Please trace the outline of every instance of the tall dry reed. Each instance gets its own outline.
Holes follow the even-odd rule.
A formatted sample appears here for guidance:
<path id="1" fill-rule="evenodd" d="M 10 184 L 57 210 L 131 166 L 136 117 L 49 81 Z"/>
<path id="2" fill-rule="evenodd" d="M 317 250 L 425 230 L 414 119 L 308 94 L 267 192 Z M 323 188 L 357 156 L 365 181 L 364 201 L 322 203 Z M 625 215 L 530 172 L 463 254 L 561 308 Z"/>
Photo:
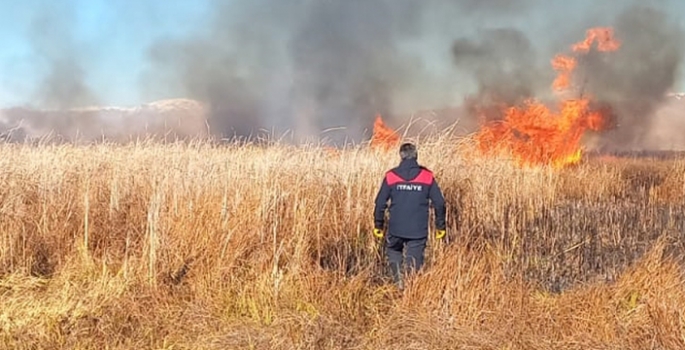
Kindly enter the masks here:
<path id="1" fill-rule="evenodd" d="M 0 347 L 16 349 L 54 348 L 87 349 L 292 349 L 299 348 L 344 349 L 445 348 L 502 349 L 675 349 L 683 347 L 685 298 L 681 268 L 685 161 L 593 160 L 568 170 L 518 169 L 504 161 L 480 159 L 466 145 L 445 137 L 420 143 L 420 162 L 434 170 L 448 202 L 449 242 L 429 241 L 425 270 L 410 279 L 405 292 L 396 291 L 385 276 L 383 251 L 370 233 L 374 198 L 384 171 L 398 163 L 397 153 L 377 153 L 362 146 L 337 152 L 315 146 L 298 148 L 284 145 L 213 145 L 208 143 L 75 146 L 0 145 L 0 328 Z"/>

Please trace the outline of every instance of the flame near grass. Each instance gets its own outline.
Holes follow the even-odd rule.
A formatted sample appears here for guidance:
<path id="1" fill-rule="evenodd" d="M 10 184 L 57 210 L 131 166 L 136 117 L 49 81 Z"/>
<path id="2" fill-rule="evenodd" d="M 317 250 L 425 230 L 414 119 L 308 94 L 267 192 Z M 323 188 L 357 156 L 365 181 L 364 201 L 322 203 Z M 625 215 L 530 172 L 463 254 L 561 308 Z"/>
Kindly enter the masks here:
<path id="1" fill-rule="evenodd" d="M 505 152 L 512 155 L 520 166 L 550 165 L 555 168 L 559 168 L 578 163 L 582 158 L 581 140 L 587 131 L 600 131 L 607 130 L 610 111 L 592 106 L 593 97 L 583 91 L 584 85 L 573 85 L 575 72 L 578 65 L 578 56 L 589 52 L 594 45 L 599 52 L 611 52 L 619 49 L 621 43 L 614 38 L 613 29 L 600 27 L 588 30 L 585 40 L 572 45 L 573 55 L 558 54 L 551 62 L 552 67 L 559 73 L 552 84 L 553 91 L 568 96 L 571 92 L 572 98 L 559 98 L 556 108 L 552 109 L 542 102 L 531 99 L 526 101 L 520 106 L 504 106 L 504 119 L 486 123 L 475 136 L 479 149 L 486 154 Z"/>
<path id="2" fill-rule="evenodd" d="M 369 145 L 373 148 L 380 149 L 385 151 L 389 150 L 398 145 L 400 141 L 400 137 L 398 133 L 385 125 L 380 114 L 377 114 L 375 119 L 372 138 Z"/>

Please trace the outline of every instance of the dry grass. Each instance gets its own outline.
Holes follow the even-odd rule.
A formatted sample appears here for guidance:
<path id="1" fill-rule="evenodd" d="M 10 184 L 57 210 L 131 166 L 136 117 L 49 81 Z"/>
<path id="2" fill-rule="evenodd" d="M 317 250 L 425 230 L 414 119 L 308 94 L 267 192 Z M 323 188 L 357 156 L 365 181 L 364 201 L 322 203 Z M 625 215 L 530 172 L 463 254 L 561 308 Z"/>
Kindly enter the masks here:
<path id="1" fill-rule="evenodd" d="M 446 138 L 421 144 L 420 161 L 435 171 L 449 203 L 450 242 L 429 242 L 426 267 L 401 294 L 386 280 L 377 243 L 371 234 L 373 199 L 383 172 L 397 163 L 396 153 L 382 154 L 360 147 L 334 154 L 322 148 L 190 145 L 70 146 L 1 146 L 0 177 L 0 347 L 11 349 L 485 349 L 679 349 L 685 347 L 685 291 L 681 266 L 685 187 L 685 161 L 593 160 L 564 172 L 516 169 L 504 162 L 473 158 L 467 148 Z"/>

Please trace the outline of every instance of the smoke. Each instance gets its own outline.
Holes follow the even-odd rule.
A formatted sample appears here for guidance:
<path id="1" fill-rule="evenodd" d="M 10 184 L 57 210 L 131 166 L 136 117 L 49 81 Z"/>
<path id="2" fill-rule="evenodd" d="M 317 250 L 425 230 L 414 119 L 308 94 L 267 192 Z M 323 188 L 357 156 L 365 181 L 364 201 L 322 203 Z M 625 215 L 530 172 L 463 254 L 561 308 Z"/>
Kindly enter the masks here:
<path id="1" fill-rule="evenodd" d="M 466 100 L 467 109 L 472 115 L 485 117 L 485 121 L 499 120 L 503 117 L 501 105 L 510 106 L 517 105 L 526 99 L 535 96 L 543 80 L 543 70 L 538 68 L 534 47 L 522 31 L 512 28 L 499 28 L 480 31 L 475 39 L 462 38 L 455 40 L 452 46 L 452 52 L 455 64 L 464 71 L 471 72 L 478 84 L 476 92 Z"/>
<path id="2" fill-rule="evenodd" d="M 269 0 L 235 1 L 205 0 L 193 10 L 208 5 L 203 17 L 192 23 L 191 16 L 180 19 L 156 14 L 171 13 L 164 8 L 187 9 L 184 5 L 165 3 L 118 4 L 105 11 L 108 38 L 91 36 L 91 42 L 81 42 L 75 34 L 79 28 L 78 2 L 58 6 L 47 2 L 32 7 L 28 39 L 40 60 L 33 65 L 40 78 L 33 94 L 25 98 L 37 107 L 61 110 L 116 101 L 108 84 L 116 72 L 102 73 L 122 62 L 135 64 L 140 54 L 145 63 L 137 86 L 142 102 L 181 97 L 202 101 L 210 133 L 217 137 L 250 136 L 291 133 L 294 138 L 326 138 L 332 143 L 368 140 L 377 112 L 393 128 L 406 125 L 413 114 L 435 109 L 447 112 L 430 117 L 442 125 L 461 119 L 461 124 L 477 126 L 474 120 L 485 109 L 490 119 L 500 119 L 498 103 L 514 105 L 529 97 L 548 98 L 554 74 L 549 64 L 553 54 L 580 40 L 589 26 L 613 24 L 624 46 L 608 60 L 592 56 L 584 65 L 591 78 L 586 89 L 616 109 L 621 128 L 599 139 L 604 146 L 627 147 L 646 144 L 644 128 L 657 128 L 653 116 L 662 104 L 661 95 L 671 89 L 679 74 L 681 55 L 680 31 L 664 13 L 679 13 L 673 8 L 663 13 L 651 8 L 627 7 L 628 0 L 601 4 L 584 0 L 566 4 L 540 0 L 327 0 Z M 102 131 L 102 116 L 79 120 L 68 115 L 41 124 L 39 115 L 30 118 L 34 130 L 57 129 L 73 134 L 75 129 Z M 117 34 L 127 30 L 145 37 L 152 44 L 132 38 Z M 163 37 L 152 34 L 172 22 L 179 23 Z M 110 58 L 108 52 L 115 56 L 125 51 L 127 58 Z M 100 49 L 98 57 L 84 43 Z M 15 117 L 6 118 L 1 123 L 15 122 Z M 452 111 L 465 107 L 466 115 Z M 142 52 L 136 52 L 138 45 L 146 45 Z M 201 129 L 195 119 L 192 130 Z"/>
<path id="3" fill-rule="evenodd" d="M 616 128 L 610 132 L 600 136 L 598 147 L 620 150 L 638 149 L 659 142 L 651 137 L 655 127 L 663 115 L 656 114 L 667 100 L 667 93 L 671 92 L 679 75 L 685 42 L 682 29 L 670 20 L 665 13 L 652 8 L 637 6 L 629 9 L 618 16 L 614 26 L 616 36 L 622 43 L 621 48 L 607 57 L 590 56 L 584 66 L 586 70 L 583 74 L 587 76 L 587 90 L 599 100 L 611 106 L 618 118 Z M 679 129 L 680 135 L 685 130 Z"/>
<path id="4" fill-rule="evenodd" d="M 68 138 L 78 133 L 86 132 L 87 137 L 97 137 L 90 130 L 98 127 L 96 118 L 90 117 L 81 117 L 67 111 L 71 109 L 98 104 L 98 96 L 89 85 L 86 64 L 90 58 L 85 48 L 76 41 L 73 34 L 75 19 L 74 12 L 67 6 L 59 6 L 53 2 L 43 3 L 34 1 L 31 5 L 35 5 L 36 11 L 29 14 L 26 39 L 33 53 L 29 61 L 32 65 L 33 73 L 38 73 L 39 77 L 30 93 L 27 104 L 37 110 L 22 108 L 11 108 L 0 111 L 0 139 L 12 141 L 23 141 L 27 138 L 37 138 L 55 135 Z M 40 111 L 41 108 L 66 112 L 48 113 Z"/>
<path id="5" fill-rule="evenodd" d="M 371 123 L 376 113 L 388 114 L 394 94 L 409 82 L 405 78 L 418 68 L 408 55 L 396 47 L 401 38 L 415 33 L 421 8 L 415 1 L 331 1 L 319 2 L 300 0 L 287 2 L 262 0 L 257 2 L 243 2 L 229 6 L 224 2 L 215 2 L 208 32 L 181 41 L 167 40 L 156 43 L 148 53 L 158 76 L 174 75 L 173 81 L 186 94 L 207 103 L 211 108 L 210 126 L 213 132 L 222 136 L 242 136 L 253 135 L 263 128 L 293 129 L 306 136 L 315 136 L 326 129 L 344 127 L 335 139 L 358 138 Z"/>
<path id="6" fill-rule="evenodd" d="M 537 0 L 516 0 L 512 1 L 508 0 L 462 0 L 458 1 L 453 1 L 459 10 L 470 14 L 479 12 L 486 11 L 490 14 L 495 13 L 501 13 L 499 14 L 507 13 L 509 14 L 521 11 L 536 3 L 540 3 L 543 1 Z"/>
<path id="7" fill-rule="evenodd" d="M 402 103 L 415 102 L 413 107 L 421 106 L 421 99 L 411 96 L 420 85 L 436 92 L 427 68 L 426 56 L 449 58 L 446 36 L 441 30 L 465 27 L 467 23 L 456 25 L 445 20 L 445 13 L 463 18 L 464 14 L 488 13 L 501 14 L 507 8 L 522 9 L 533 0 L 506 1 L 500 0 L 479 1 L 465 0 L 415 2 L 411 0 L 291 1 L 262 0 L 252 2 L 240 1 L 230 5 L 216 0 L 210 12 L 208 30 L 182 40 L 160 40 L 149 50 L 152 71 L 147 74 L 149 84 L 150 79 L 168 84 L 170 77 L 173 85 L 190 97 L 199 99 L 209 104 L 212 111 L 210 126 L 213 132 L 222 136 L 253 135 L 261 129 L 289 130 L 302 136 L 325 137 L 335 142 L 354 141 L 368 137 L 375 115 L 379 112 L 390 125 L 398 125 L 402 120 L 396 115 Z M 438 38 L 439 47 L 428 54 L 416 50 L 410 44 Z M 441 20 L 444 25 L 439 28 L 433 24 Z"/>
<path id="8" fill-rule="evenodd" d="M 263 24 L 258 20 L 254 23 L 243 21 L 234 22 L 233 9 L 224 2 L 216 1 L 216 8 L 211 11 L 214 15 L 207 33 L 201 33 L 186 39 L 175 39 L 158 41 L 150 48 L 148 54 L 153 70 L 147 74 L 145 78 L 172 84 L 171 90 L 180 95 L 199 100 L 207 104 L 211 110 L 210 115 L 210 126 L 213 133 L 246 135 L 263 126 L 262 120 L 263 114 L 261 109 L 265 106 L 260 99 L 267 88 L 268 78 L 276 74 L 272 60 L 276 53 L 273 49 L 273 38 L 263 32 Z M 259 19 L 264 13 L 253 13 Z M 283 9 L 282 4 L 273 10 L 277 11 Z"/>
<path id="9" fill-rule="evenodd" d="M 47 108 L 64 109 L 96 104 L 98 100 L 96 95 L 87 84 L 87 75 L 83 61 L 88 59 L 87 55 L 73 39 L 73 23 L 76 23 L 73 12 L 66 7 L 59 6 L 51 2 L 37 6 L 39 10 L 33 17 L 30 23 L 28 39 L 39 61 L 36 66 L 44 75 L 33 92 L 32 103 Z"/>
<path id="10" fill-rule="evenodd" d="M 397 46 L 402 37 L 413 35 L 417 21 L 414 17 L 420 12 L 419 2 L 401 0 L 397 2 L 372 1 L 320 2 L 313 4 L 302 26 L 297 28 L 288 46 L 295 77 L 295 98 L 313 107 L 310 111 L 314 117 L 311 127 L 315 130 L 324 130 L 338 125 L 344 119 L 350 135 L 359 135 L 377 112 L 386 115 L 391 111 L 393 97 L 410 81 L 403 78 L 412 76 L 419 68 L 414 63 L 411 56 L 400 51 Z"/>

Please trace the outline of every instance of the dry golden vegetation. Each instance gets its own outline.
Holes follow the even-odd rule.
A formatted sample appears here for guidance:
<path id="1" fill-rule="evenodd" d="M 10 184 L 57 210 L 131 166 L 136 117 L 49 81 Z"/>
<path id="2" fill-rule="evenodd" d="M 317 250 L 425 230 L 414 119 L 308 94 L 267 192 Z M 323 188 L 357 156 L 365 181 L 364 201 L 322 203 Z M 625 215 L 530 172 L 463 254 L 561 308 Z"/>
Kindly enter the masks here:
<path id="1" fill-rule="evenodd" d="M 450 242 L 429 242 L 425 271 L 409 281 L 405 292 L 398 292 L 384 275 L 382 251 L 371 234 L 373 199 L 384 171 L 398 162 L 396 153 L 377 153 L 363 146 L 336 153 L 321 147 L 297 148 L 281 145 L 144 144 L 123 146 L 0 146 L 0 347 L 8 349 L 592 349 L 682 349 L 685 345 L 685 290 L 682 272 L 685 181 L 685 160 L 670 161 L 593 159 L 565 171 L 518 169 L 502 161 L 490 161 L 471 156 L 468 145 L 446 137 L 420 143 L 420 162 L 434 170 L 447 199 Z"/>

